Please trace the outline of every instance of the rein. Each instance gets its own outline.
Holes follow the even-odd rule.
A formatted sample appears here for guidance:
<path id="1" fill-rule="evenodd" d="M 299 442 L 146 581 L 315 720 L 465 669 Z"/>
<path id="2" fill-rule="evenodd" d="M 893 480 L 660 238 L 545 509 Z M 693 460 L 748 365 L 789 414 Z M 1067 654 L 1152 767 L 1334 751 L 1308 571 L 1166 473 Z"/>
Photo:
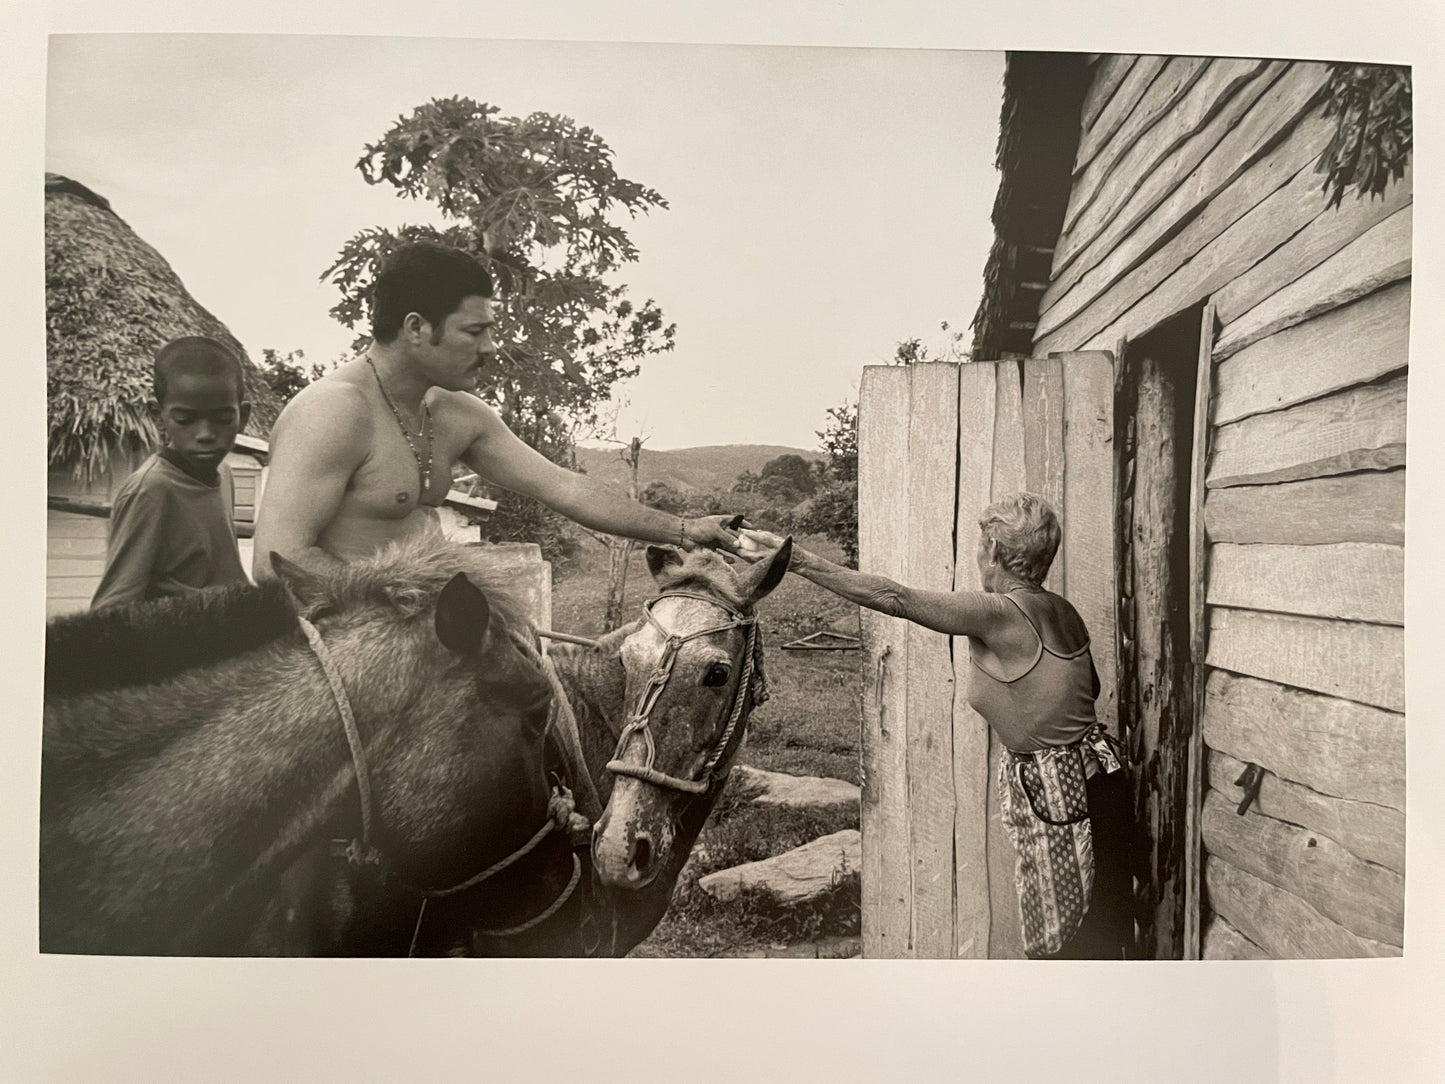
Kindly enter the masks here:
<path id="1" fill-rule="evenodd" d="M 666 789 L 692 794 L 705 794 L 715 783 L 714 769 L 735 750 L 736 740 L 744 730 L 740 725 L 746 700 L 753 684 L 758 637 L 756 617 L 742 614 L 714 598 L 698 593 L 678 591 L 664 593 L 644 603 L 645 618 L 666 638 L 666 646 L 619 738 L 613 758 L 605 767 L 614 774 L 632 777 Z M 650 727 L 650 716 L 669 680 L 677 657 L 683 645 L 695 639 L 737 628 L 746 629 L 743 666 L 727 722 L 697 778 L 683 779 L 660 771 L 655 767 L 656 749 Z M 703 601 L 725 612 L 731 620 L 682 636 L 674 635 L 661 624 L 652 612 L 654 605 L 663 599 L 680 597 Z M 641 735 L 646 750 L 641 766 L 624 761 L 623 756 L 630 739 Z"/>
<path id="2" fill-rule="evenodd" d="M 355 866 L 384 866 L 384 857 L 372 842 L 372 798 L 369 772 L 363 746 L 350 703 L 332 655 L 318 629 L 305 617 L 298 614 L 297 620 L 325 676 L 340 716 L 352 759 L 361 810 L 362 832 L 360 839 L 332 841 L 333 848 Z M 458 884 L 440 889 L 411 888 L 423 897 L 411 945 L 413 954 L 428 899 L 452 896 L 476 887 L 515 864 L 533 851 L 554 832 L 560 830 L 577 831 L 572 792 L 560 783 L 553 787 L 546 821 L 521 848 Z M 560 895 L 539 914 L 517 925 L 503 929 L 478 931 L 489 936 L 504 936 L 523 932 L 548 919 L 568 901 L 580 881 L 582 864 L 573 850 L 571 879 Z"/>

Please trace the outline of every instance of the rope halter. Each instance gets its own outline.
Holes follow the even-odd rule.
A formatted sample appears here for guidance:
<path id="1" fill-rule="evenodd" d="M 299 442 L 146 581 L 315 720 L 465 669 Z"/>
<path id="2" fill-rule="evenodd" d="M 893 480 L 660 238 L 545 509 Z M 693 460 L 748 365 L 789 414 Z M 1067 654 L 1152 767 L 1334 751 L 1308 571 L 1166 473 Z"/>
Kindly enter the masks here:
<path id="1" fill-rule="evenodd" d="M 582 868 L 574 847 L 588 836 L 586 818 L 576 812 L 571 790 L 559 783 L 553 787 L 544 823 L 522 847 L 458 884 L 443 888 L 408 887 L 422 898 L 409 954 L 414 954 L 427 900 L 456 895 L 481 885 L 526 857 L 554 832 L 565 833 L 571 853 L 572 872 L 565 888 L 542 912 L 525 921 L 505 929 L 476 931 L 487 936 L 509 936 L 529 930 L 552 916 L 568 901 L 580 882 Z M 331 851 L 355 867 L 374 867 L 384 877 L 392 876 L 382 853 L 373 843 L 374 814 L 369 768 L 351 704 L 330 650 L 313 622 L 298 613 L 297 620 L 325 677 L 342 722 L 356 779 L 361 813 L 362 836 L 349 840 L 331 840 Z"/>
<path id="2" fill-rule="evenodd" d="M 664 593 L 644 603 L 645 617 L 665 639 L 664 649 L 619 737 L 614 757 L 606 766 L 614 774 L 632 777 L 666 789 L 692 794 L 705 794 L 715 783 L 714 772 L 735 750 L 745 729 L 741 724 L 747 698 L 757 672 L 758 631 L 755 617 L 743 614 L 710 596 L 690 592 L 676 591 Z M 740 675 L 726 724 L 704 763 L 698 778 L 684 779 L 656 769 L 656 747 L 650 727 L 650 716 L 669 680 L 681 647 L 690 641 L 737 628 L 746 629 L 746 638 Z M 681 636 L 670 633 L 653 614 L 655 604 L 666 598 L 689 598 L 704 602 L 727 613 L 729 621 Z M 644 759 L 640 766 L 623 759 L 633 737 L 639 737 L 644 744 Z M 757 699 L 760 703 L 765 696 L 760 688 Z"/>

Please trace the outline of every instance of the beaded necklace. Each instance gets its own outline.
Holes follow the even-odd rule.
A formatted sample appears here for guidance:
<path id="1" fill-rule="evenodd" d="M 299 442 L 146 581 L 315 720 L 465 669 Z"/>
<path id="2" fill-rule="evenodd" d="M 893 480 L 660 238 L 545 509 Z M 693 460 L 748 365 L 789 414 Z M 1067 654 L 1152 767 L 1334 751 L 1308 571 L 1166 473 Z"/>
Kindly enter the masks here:
<path id="1" fill-rule="evenodd" d="M 425 442 L 426 456 L 424 461 L 410 431 L 406 425 L 399 411 L 391 399 L 371 358 L 367 355 L 364 359 L 372 370 L 383 398 L 393 415 L 416 461 L 421 479 L 421 500 L 424 501 L 431 488 L 431 474 L 433 463 L 433 448 L 430 433 L 430 409 L 423 398 L 421 404 L 422 420 L 420 433 L 416 437 Z"/>

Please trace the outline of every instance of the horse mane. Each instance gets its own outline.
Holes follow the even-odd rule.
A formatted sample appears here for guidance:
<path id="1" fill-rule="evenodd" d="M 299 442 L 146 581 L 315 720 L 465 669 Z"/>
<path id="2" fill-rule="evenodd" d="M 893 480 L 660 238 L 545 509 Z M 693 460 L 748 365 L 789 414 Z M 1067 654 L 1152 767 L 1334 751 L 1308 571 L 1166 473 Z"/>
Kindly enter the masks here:
<path id="1" fill-rule="evenodd" d="M 148 685 L 261 648 L 287 635 L 302 637 L 294 607 L 284 587 L 273 579 L 259 585 L 237 584 L 184 596 L 114 607 L 53 619 L 46 627 L 45 697 L 49 698 Z M 493 610 L 502 612 L 518 645 L 535 655 L 528 622 L 513 574 L 487 566 L 484 548 L 450 542 L 438 531 L 393 544 L 371 558 L 318 575 L 334 608 L 382 604 L 395 608 L 403 617 L 416 616 L 429 607 L 448 580 L 460 570 L 487 595 Z"/>
<path id="2" fill-rule="evenodd" d="M 237 584 L 183 596 L 107 608 L 54 619 L 46 625 L 45 698 L 152 684 L 197 667 L 213 664 L 263 646 L 289 633 L 301 636 L 295 613 L 280 584 L 273 581 L 261 585 Z"/>

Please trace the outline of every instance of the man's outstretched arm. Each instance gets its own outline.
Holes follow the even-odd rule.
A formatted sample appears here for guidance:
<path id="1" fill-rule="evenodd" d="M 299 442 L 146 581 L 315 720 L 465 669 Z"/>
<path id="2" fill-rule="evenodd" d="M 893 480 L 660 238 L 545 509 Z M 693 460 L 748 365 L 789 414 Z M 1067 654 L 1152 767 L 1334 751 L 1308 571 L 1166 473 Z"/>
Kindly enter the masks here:
<path id="1" fill-rule="evenodd" d="M 727 517 L 717 516 L 686 518 L 646 507 L 625 497 L 595 479 L 557 466 L 520 440 L 490 407 L 473 397 L 465 409 L 474 413 L 472 421 L 479 434 L 461 459 L 483 477 L 514 492 L 534 498 L 556 512 L 584 526 L 618 536 L 661 544 L 714 547 L 737 553 L 738 534 L 723 525 Z"/>

